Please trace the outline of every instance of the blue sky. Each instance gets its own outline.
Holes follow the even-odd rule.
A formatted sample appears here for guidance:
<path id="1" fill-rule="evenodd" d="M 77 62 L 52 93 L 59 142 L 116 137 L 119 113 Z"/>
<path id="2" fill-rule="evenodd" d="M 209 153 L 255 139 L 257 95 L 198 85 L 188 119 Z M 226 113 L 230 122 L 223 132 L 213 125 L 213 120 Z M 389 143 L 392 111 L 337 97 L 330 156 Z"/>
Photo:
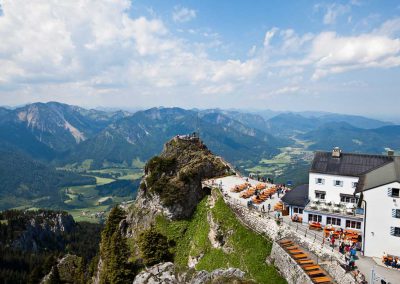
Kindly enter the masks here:
<path id="1" fill-rule="evenodd" d="M 187 108 L 229 108 L 291 110 L 295 111 L 312 110 L 338 112 L 390 118 L 398 117 L 400 81 L 400 1 L 394 1 L 190 1 L 141 1 L 115 0 L 44 1 L 0 0 L 0 67 L 0 105 L 15 105 L 38 101 L 58 101 L 90 107 L 115 107 L 134 108 L 158 106 L 179 106 Z"/>

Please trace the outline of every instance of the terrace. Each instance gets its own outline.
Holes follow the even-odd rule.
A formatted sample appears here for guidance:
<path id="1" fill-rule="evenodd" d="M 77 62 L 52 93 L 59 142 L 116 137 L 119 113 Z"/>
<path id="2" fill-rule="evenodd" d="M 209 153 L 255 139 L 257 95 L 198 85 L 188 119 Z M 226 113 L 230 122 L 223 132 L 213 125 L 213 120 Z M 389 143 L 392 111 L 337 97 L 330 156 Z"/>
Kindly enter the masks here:
<path id="1" fill-rule="evenodd" d="M 307 205 L 304 210 L 314 212 L 319 212 L 325 214 L 329 214 L 344 217 L 363 218 L 364 212 L 364 208 L 357 208 L 356 203 L 349 203 L 341 202 L 337 204 L 320 200 L 313 200 L 315 201 L 310 201 Z"/>

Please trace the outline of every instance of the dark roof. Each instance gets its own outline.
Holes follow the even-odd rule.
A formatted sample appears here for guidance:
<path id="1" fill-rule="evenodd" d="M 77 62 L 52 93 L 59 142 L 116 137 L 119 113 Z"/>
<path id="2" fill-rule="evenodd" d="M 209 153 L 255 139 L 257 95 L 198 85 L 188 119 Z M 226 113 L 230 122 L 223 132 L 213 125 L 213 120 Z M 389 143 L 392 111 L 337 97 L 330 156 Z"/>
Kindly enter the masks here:
<path id="1" fill-rule="evenodd" d="M 392 162 L 386 164 L 381 167 L 377 168 L 362 175 L 359 180 L 358 184 L 355 191 L 357 193 L 395 182 L 400 182 L 400 156 L 394 157 Z"/>
<path id="2" fill-rule="evenodd" d="M 385 155 L 356 154 L 354 153 L 341 153 L 341 157 L 332 157 L 332 152 L 316 152 L 311 167 L 310 172 L 315 173 L 319 173 L 336 175 L 351 176 L 359 176 L 367 172 L 375 169 L 393 161 L 393 157 Z"/>
<path id="3" fill-rule="evenodd" d="M 285 204 L 288 204 L 294 206 L 305 207 L 308 202 L 309 185 L 308 184 L 305 184 L 298 186 L 291 190 L 286 193 L 281 199 Z"/>

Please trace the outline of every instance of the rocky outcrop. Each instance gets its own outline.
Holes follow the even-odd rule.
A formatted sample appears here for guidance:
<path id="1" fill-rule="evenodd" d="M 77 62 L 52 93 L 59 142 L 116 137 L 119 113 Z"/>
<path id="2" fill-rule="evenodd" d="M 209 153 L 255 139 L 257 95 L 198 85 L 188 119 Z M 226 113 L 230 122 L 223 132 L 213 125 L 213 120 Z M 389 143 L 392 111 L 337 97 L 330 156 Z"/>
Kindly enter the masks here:
<path id="1" fill-rule="evenodd" d="M 78 268 L 79 270 L 80 257 L 73 255 L 67 254 L 62 258 L 58 261 L 57 266 L 59 273 L 60 278 L 63 282 L 64 283 L 76 283 L 79 277 L 79 273 Z M 54 270 L 55 269 L 52 269 L 49 274 L 46 275 L 41 282 L 42 284 L 46 284 L 50 282 L 50 278 Z"/>
<path id="2" fill-rule="evenodd" d="M 161 154 L 153 158 L 146 164 L 144 177 L 141 184 L 136 201 L 128 211 L 128 217 L 122 226 L 127 229 L 126 234 L 131 237 L 147 228 L 154 222 L 156 215 L 162 215 L 168 219 L 173 220 L 190 218 L 197 205 L 206 195 L 210 193 L 203 189 L 201 184 L 201 180 L 226 175 L 230 169 L 217 157 L 212 154 L 198 137 L 176 137 L 165 144 L 164 148 Z"/>
<path id="3" fill-rule="evenodd" d="M 25 229 L 19 237 L 12 242 L 12 247 L 25 251 L 37 251 L 41 249 L 52 248 L 62 248 L 63 246 L 61 234 L 71 232 L 75 226 L 75 222 L 72 216 L 64 212 L 57 212 L 45 211 L 37 214 L 37 216 L 32 217 L 26 225 Z M 52 243 L 48 242 L 52 239 Z"/>
<path id="4" fill-rule="evenodd" d="M 250 281 L 244 279 L 245 273 L 238 269 L 234 268 L 222 269 L 218 269 L 211 272 L 190 270 L 183 272 L 178 272 L 173 263 L 168 262 L 158 264 L 143 271 L 136 276 L 132 284 L 151 284 L 155 283 L 164 284 L 179 284 L 188 283 L 192 284 L 211 283 L 253 283 Z"/>

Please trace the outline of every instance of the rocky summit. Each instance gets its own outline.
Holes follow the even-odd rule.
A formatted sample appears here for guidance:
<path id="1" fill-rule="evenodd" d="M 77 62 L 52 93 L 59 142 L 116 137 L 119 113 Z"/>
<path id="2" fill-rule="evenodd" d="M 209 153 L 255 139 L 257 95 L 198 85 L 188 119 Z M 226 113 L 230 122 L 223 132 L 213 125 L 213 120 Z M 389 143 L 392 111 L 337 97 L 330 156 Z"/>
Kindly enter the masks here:
<path id="1" fill-rule="evenodd" d="M 191 216 L 197 205 L 209 192 L 203 189 L 201 185 L 201 180 L 229 174 L 230 169 L 222 159 L 212 154 L 211 152 L 200 139 L 194 136 L 176 136 L 165 144 L 164 148 L 161 154 L 150 159 L 145 167 L 145 175 L 141 183 L 137 198 L 135 203 L 131 209 L 127 219 L 130 233 L 134 231 L 146 228 L 153 222 L 156 215 L 162 215 L 170 220 L 174 220 L 188 218 Z"/>

